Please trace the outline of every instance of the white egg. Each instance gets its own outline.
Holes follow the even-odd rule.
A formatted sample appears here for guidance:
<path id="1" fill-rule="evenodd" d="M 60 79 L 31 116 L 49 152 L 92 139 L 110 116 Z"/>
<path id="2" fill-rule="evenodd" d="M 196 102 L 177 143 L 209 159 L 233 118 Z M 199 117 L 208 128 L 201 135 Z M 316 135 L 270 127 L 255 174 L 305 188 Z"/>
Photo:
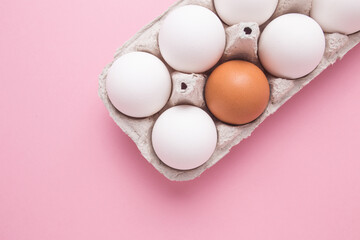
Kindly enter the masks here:
<path id="1" fill-rule="evenodd" d="M 302 77 L 313 71 L 319 64 L 323 56 L 325 49 L 325 36 L 319 24 L 311 18 L 305 15 L 293 13 L 280 16 L 269 23 L 261 34 L 259 42 L 259 58 L 264 68 L 270 73 L 275 76 L 285 78 L 294 79 Z"/>
<path id="2" fill-rule="evenodd" d="M 217 63 L 221 57 L 225 48 L 225 31 L 220 20 L 213 12 L 206 8 L 195 5 L 189 5 L 177 8 L 168 14 L 162 23 L 159 35 L 159 45 L 162 56 L 169 65 L 176 70 L 188 73 L 199 73 L 207 71 Z"/>
<path id="3" fill-rule="evenodd" d="M 360 0 L 313 0 L 312 5 L 311 13 L 311 17 L 315 19 L 321 26 L 325 32 L 336 32 L 346 34 L 351 34 L 360 31 Z"/>
<path id="4" fill-rule="evenodd" d="M 278 0 L 214 0 L 215 7 L 217 12 L 220 17 L 225 23 L 229 25 L 233 25 L 242 22 L 255 22 L 260 25 L 267 21 L 273 14 L 278 4 Z"/>
<path id="5" fill-rule="evenodd" d="M 168 70 L 163 62 L 153 55 L 143 52 L 132 52 L 122 56 L 115 61 L 110 68 L 106 80 L 106 89 L 109 98 L 114 107 L 124 114 L 133 117 L 140 118 L 150 116 L 162 109 L 169 99 L 171 91 L 171 78 Z"/>
<path id="6" fill-rule="evenodd" d="M 200 108 L 188 105 L 181 105 L 170 108 L 160 115 L 155 124 L 152 133 L 152 143 L 155 151 L 160 160 L 170 167 L 181 170 L 186 170 L 193 169 L 202 165 L 211 157 L 215 149 L 217 141 L 217 131 L 214 122 L 208 114 Z"/>

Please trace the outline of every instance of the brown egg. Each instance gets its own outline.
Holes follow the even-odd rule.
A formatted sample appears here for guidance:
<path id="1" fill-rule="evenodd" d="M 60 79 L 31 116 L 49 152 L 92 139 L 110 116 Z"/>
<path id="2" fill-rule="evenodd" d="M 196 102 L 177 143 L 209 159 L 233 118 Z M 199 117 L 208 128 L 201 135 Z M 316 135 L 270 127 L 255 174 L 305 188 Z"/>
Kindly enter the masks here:
<path id="1" fill-rule="evenodd" d="M 257 66 L 249 62 L 237 60 L 233 60 L 222 64 L 215 69 L 208 78 L 205 88 L 205 97 L 206 103 L 209 109 L 214 116 L 223 122 L 235 125 L 246 124 L 256 119 L 263 113 L 267 106 L 269 100 L 270 92 L 269 84 L 265 75 Z"/>

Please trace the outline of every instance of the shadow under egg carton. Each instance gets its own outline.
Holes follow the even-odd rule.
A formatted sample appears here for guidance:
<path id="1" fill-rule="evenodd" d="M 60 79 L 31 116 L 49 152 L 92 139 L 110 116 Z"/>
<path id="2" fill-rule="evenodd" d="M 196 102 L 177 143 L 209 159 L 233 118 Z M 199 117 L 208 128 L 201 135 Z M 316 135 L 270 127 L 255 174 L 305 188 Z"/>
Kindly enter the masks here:
<path id="1" fill-rule="evenodd" d="M 181 6 L 192 4 L 203 6 L 216 13 L 212 0 L 182 0 L 172 6 L 163 14 L 146 26 L 120 48 L 116 52 L 113 62 L 106 66 L 99 78 L 99 95 L 113 119 L 122 130 L 133 140 L 144 157 L 161 173 L 170 180 L 181 181 L 191 180 L 199 176 L 208 168 L 212 166 L 228 153 L 232 147 L 251 135 L 255 128 L 284 104 L 289 99 L 299 91 L 330 65 L 343 56 L 352 48 L 360 42 L 360 32 L 348 36 L 337 33 L 325 33 L 326 41 L 326 49 L 322 61 L 315 70 L 306 76 L 296 80 L 290 80 L 274 77 L 269 74 L 267 76 L 270 85 L 271 95 L 269 103 L 264 113 L 254 121 L 245 125 L 233 126 L 223 123 L 213 117 L 218 133 L 218 141 L 215 151 L 210 159 L 203 165 L 195 169 L 183 171 L 171 168 L 161 162 L 154 152 L 151 141 L 151 136 L 153 125 L 160 114 L 170 107 L 181 104 L 190 104 L 202 108 L 212 116 L 206 107 L 203 92 L 206 80 L 211 70 L 203 74 L 188 74 L 175 71 L 165 62 L 160 53 L 158 42 L 158 35 L 162 21 L 169 11 Z M 172 78 L 172 94 L 166 106 L 158 113 L 147 118 L 138 119 L 129 117 L 119 112 L 111 103 L 107 95 L 105 84 L 108 70 L 116 59 L 125 54 L 133 51 L 141 51 L 150 53 L 161 59 L 168 68 Z M 233 26 L 224 25 L 226 33 L 226 47 L 223 55 L 218 64 L 233 59 L 239 59 L 249 61 L 261 67 L 257 53 L 257 45 L 260 32 L 259 26 L 255 23 L 241 23 Z M 280 0 L 275 13 L 269 21 L 261 26 L 261 30 L 274 18 L 287 13 L 294 12 L 309 15 L 312 0 Z"/>

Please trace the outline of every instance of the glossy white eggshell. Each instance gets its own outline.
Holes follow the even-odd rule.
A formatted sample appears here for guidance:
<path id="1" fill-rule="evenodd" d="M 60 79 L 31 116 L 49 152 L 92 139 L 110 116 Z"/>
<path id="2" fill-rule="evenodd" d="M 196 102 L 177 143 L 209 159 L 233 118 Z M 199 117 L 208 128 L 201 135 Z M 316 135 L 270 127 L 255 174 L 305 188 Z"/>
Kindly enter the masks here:
<path id="1" fill-rule="evenodd" d="M 214 0 L 215 7 L 217 12 L 220 17 L 226 24 L 231 25 L 237 24 L 243 22 L 255 22 L 260 25 L 266 22 L 273 14 L 275 10 L 279 0 Z"/>
<path id="2" fill-rule="evenodd" d="M 152 133 L 152 145 L 158 157 L 167 165 L 173 168 L 181 170 L 187 170 L 197 168 L 206 162 L 211 156 L 215 149 L 217 141 L 217 131 L 214 122 L 208 114 L 200 108 L 188 105 L 180 105 L 171 108 L 162 113 L 155 123 Z"/>
<path id="3" fill-rule="evenodd" d="M 109 70 L 106 81 L 106 87 L 109 98 L 114 106 L 122 113 L 129 116 L 139 118 L 151 116 L 163 108 L 169 99 L 171 91 L 171 78 L 168 70 L 162 61 L 155 56 L 144 52 L 133 52 L 122 56 L 114 62 Z"/>
<path id="4" fill-rule="evenodd" d="M 260 36 L 259 45 L 259 58 L 264 68 L 270 73 L 275 76 L 284 78 L 295 79 L 305 76 L 314 70 L 320 62 L 324 54 L 325 48 L 325 36 L 320 26 L 311 18 L 302 14 L 293 13 L 283 15 L 275 19 L 268 24 Z"/>
<path id="5" fill-rule="evenodd" d="M 311 12 L 311 17 L 315 19 L 321 26 L 325 32 L 336 32 L 346 34 L 351 34 L 360 31 L 360 0 L 313 0 Z"/>
<path id="6" fill-rule="evenodd" d="M 225 31 L 220 20 L 213 12 L 206 8 L 195 5 L 190 5 L 178 8 L 168 14 L 162 23 L 159 35 L 159 45 L 162 56 L 169 65 L 176 70 L 188 73 L 199 73 L 207 71 L 217 63 L 221 57 L 225 47 Z"/>

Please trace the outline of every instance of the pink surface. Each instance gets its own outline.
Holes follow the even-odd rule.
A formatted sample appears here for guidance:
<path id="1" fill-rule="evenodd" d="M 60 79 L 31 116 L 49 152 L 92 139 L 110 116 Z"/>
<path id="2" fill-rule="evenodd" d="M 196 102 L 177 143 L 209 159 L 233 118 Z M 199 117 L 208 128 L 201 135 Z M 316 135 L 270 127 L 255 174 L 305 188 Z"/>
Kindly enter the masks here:
<path id="1" fill-rule="evenodd" d="M 269 239 L 284 240 L 360 240 L 360 94 L 360 46 L 356 47 L 342 60 L 325 72 L 260 126 L 251 137 L 236 147 L 223 160 L 194 181 L 182 183 L 168 181 L 143 159 L 135 145 L 112 121 L 97 94 L 97 76 L 111 59 L 114 51 L 138 30 L 169 7 L 174 1 L 107 0 L 76 0 L 54 1 L 42 0 L 24 1 L 2 0 L 0 10 L 0 75 L 1 79 L 0 98 L 0 240 L 79 239 L 234 239 L 259 240 Z"/>

